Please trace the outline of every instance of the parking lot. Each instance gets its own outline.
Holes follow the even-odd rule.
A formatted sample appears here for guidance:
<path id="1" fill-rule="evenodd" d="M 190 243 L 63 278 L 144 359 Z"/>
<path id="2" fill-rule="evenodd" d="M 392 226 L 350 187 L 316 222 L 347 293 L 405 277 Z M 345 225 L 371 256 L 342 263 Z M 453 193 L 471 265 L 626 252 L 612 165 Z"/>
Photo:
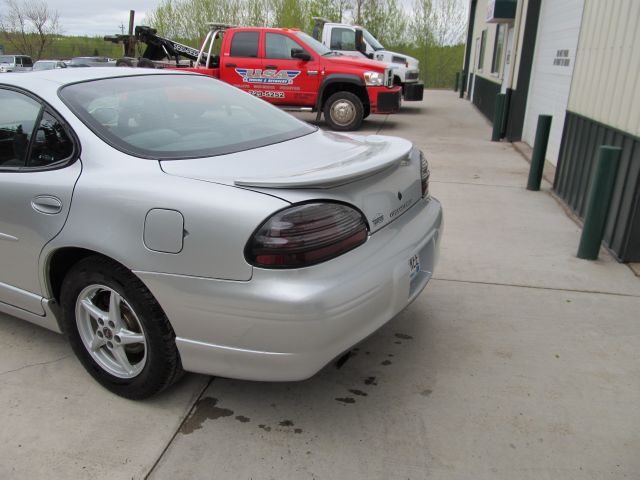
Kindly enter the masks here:
<path id="1" fill-rule="evenodd" d="M 490 143 L 491 127 L 472 105 L 450 91 L 426 91 L 424 102 L 407 104 L 400 115 L 368 117 L 363 132 L 403 136 L 424 150 L 431 164 L 431 192 L 444 203 L 445 228 L 440 261 L 433 279 L 415 303 L 356 348 L 345 362 L 333 363 L 308 381 L 293 383 L 261 383 L 189 375 L 159 397 L 141 403 L 124 400 L 102 389 L 83 369 L 62 337 L 0 313 L 0 478 L 217 479 L 599 479 L 638 478 L 640 443 L 640 279 L 602 250 L 599 261 L 589 262 L 575 258 L 580 229 L 544 186 L 542 193 L 525 191 L 528 163 L 508 143 Z M 299 116 L 313 122 L 314 114 Z"/>

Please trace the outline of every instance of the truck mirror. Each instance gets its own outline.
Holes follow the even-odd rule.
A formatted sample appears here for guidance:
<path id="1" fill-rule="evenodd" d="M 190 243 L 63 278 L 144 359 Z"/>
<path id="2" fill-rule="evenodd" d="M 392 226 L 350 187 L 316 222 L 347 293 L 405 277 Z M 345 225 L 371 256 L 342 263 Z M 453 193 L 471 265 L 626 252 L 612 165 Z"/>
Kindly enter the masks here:
<path id="1" fill-rule="evenodd" d="M 291 58 L 307 61 L 311 60 L 311 56 L 301 48 L 297 48 L 293 47 L 295 48 L 291 48 L 291 53 L 290 51 Z"/>
<path id="2" fill-rule="evenodd" d="M 355 32 L 355 46 L 356 50 L 366 56 L 367 56 L 366 49 L 366 45 L 363 38 L 363 33 L 362 29 L 356 27 Z"/>

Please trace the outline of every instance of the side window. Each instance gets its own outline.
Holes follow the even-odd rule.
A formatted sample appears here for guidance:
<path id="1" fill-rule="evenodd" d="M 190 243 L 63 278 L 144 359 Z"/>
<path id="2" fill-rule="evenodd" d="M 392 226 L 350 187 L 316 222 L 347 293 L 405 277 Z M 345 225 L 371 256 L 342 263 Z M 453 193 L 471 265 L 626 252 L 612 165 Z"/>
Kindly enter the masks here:
<path id="1" fill-rule="evenodd" d="M 342 28 L 333 28 L 331 32 L 330 48 L 333 50 L 355 50 L 355 31 L 350 29 Z"/>
<path id="2" fill-rule="evenodd" d="M 72 142 L 66 133 L 61 123 L 49 113 L 45 111 L 36 131 L 31 150 L 30 156 L 27 162 L 27 167 L 45 167 L 68 159 L 73 153 L 74 148 Z"/>
<path id="3" fill-rule="evenodd" d="M 482 71 L 484 64 L 484 57 L 486 45 L 487 31 L 486 29 L 482 31 L 481 35 L 480 46 L 480 50 L 478 58 L 478 70 Z"/>
<path id="4" fill-rule="evenodd" d="M 10 167 L 21 167 L 25 165 L 29 145 L 35 125 L 40 114 L 41 105 L 25 95 L 12 91 L 0 89 L 0 124 L 0 169 Z"/>
<path id="5" fill-rule="evenodd" d="M 24 57 L 23 56 L 22 61 L 23 66 L 28 67 L 32 67 L 33 65 L 33 63 L 30 57 Z"/>
<path id="6" fill-rule="evenodd" d="M 239 32 L 235 33 L 231 41 L 230 56 L 233 57 L 240 57 L 257 58 L 258 56 L 259 32 L 255 31 L 249 32 Z"/>
<path id="7" fill-rule="evenodd" d="M 292 48 L 300 49 L 304 50 L 301 45 L 289 37 L 285 35 L 274 33 L 266 33 L 265 44 L 265 57 L 272 59 L 292 59 L 291 52 Z"/>

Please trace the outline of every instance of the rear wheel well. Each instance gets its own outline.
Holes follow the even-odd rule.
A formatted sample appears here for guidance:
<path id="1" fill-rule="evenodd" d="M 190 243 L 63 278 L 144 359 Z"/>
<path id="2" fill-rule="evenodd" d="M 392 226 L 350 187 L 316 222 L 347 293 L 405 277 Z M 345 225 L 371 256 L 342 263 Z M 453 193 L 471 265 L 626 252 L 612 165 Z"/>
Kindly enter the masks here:
<path id="1" fill-rule="evenodd" d="M 347 91 L 352 93 L 359 97 L 362 102 L 365 111 L 369 111 L 370 108 L 368 95 L 365 87 L 350 83 L 337 83 L 337 82 L 328 85 L 322 92 L 322 99 L 320 109 L 322 111 L 328 98 L 336 92 Z"/>
<path id="2" fill-rule="evenodd" d="M 48 263 L 48 272 L 47 276 L 51 295 L 59 305 L 60 299 L 61 287 L 65 277 L 71 268 L 77 263 L 83 259 L 92 256 L 101 256 L 117 263 L 116 261 L 98 252 L 87 249 L 75 247 L 65 247 L 54 252 Z"/>

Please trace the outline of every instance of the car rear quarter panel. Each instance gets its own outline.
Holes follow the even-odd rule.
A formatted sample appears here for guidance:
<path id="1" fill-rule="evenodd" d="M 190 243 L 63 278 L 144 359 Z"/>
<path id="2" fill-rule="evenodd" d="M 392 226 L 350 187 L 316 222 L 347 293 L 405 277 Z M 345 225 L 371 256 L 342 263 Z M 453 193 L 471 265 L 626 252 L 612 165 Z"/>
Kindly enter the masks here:
<path id="1" fill-rule="evenodd" d="M 252 267 L 245 261 L 243 249 L 252 232 L 273 212 L 289 204 L 270 196 L 230 186 L 166 175 L 160 168 L 159 162 L 131 157 L 108 146 L 83 127 L 76 126 L 82 143 L 83 172 L 76 186 L 68 219 L 61 233 L 47 245 L 42 256 L 44 272 L 47 260 L 56 249 L 67 247 L 80 247 L 98 252 L 114 259 L 132 270 L 244 281 L 251 279 Z M 180 212 L 184 218 L 184 244 L 179 253 L 162 253 L 148 249 L 144 242 L 144 228 L 146 215 L 153 209 L 166 209 Z M 224 161 L 223 156 L 210 161 Z"/>

